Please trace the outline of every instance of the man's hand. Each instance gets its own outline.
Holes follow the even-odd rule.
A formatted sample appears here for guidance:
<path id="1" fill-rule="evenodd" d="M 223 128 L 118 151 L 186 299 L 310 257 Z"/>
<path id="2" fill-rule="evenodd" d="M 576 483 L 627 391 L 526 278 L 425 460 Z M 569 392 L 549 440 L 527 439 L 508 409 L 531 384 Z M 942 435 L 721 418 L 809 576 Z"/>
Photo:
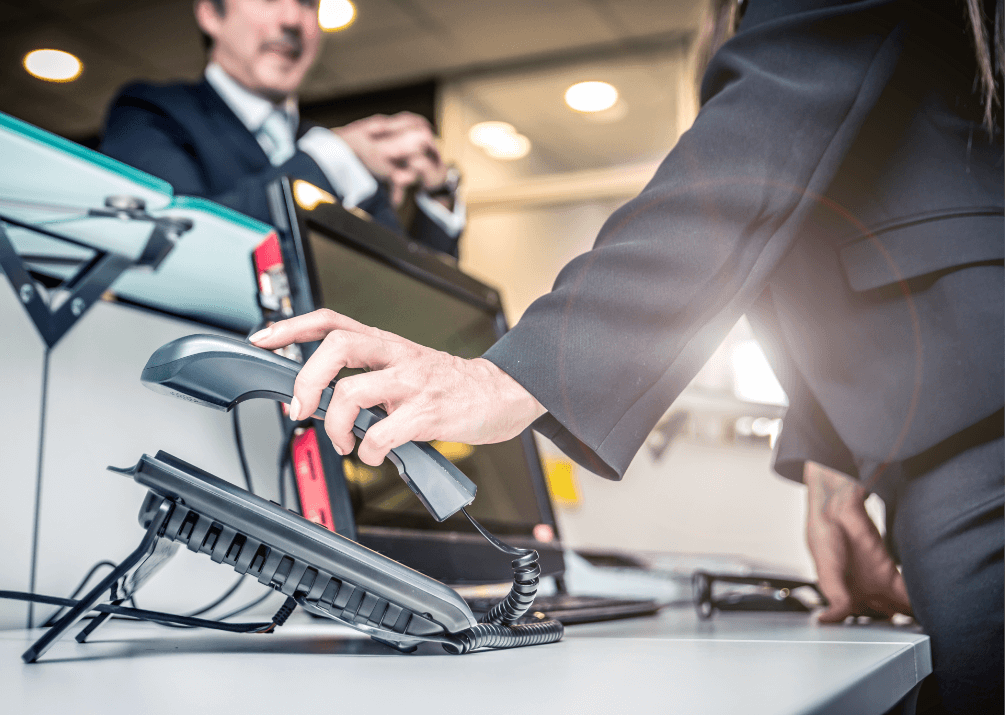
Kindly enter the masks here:
<path id="1" fill-rule="evenodd" d="M 868 616 L 876 618 L 888 618 L 898 613 L 911 615 L 912 611 L 902 576 L 887 551 L 879 532 L 864 508 L 865 490 L 852 478 L 813 462 L 806 462 L 804 469 L 804 481 L 808 488 L 807 541 L 817 569 L 819 586 L 830 605 L 819 617 L 820 622 L 840 622 L 849 616 Z"/>
<path id="2" fill-rule="evenodd" d="M 370 428 L 359 446 L 358 457 L 365 463 L 377 467 L 390 450 L 411 440 L 437 440 L 481 444 L 500 442 L 516 436 L 547 410 L 516 381 L 492 363 L 480 358 L 467 360 L 415 344 L 393 334 L 369 327 L 329 310 L 322 310 L 282 321 L 252 336 L 251 341 L 260 348 L 275 349 L 297 342 L 323 341 L 301 370 L 296 380 L 290 418 L 300 420 L 316 412 L 322 391 L 343 367 L 367 369 L 371 371 L 338 380 L 326 414 L 325 429 L 337 451 L 344 455 L 351 452 L 356 442 L 351 428 L 360 408 L 380 405 L 389 416 Z"/>
<path id="3" fill-rule="evenodd" d="M 431 126 L 425 118 L 410 112 L 401 112 L 392 116 L 375 115 L 332 130 L 344 140 L 373 175 L 389 184 L 392 202 L 395 207 L 400 205 L 408 188 L 415 185 L 425 189 L 434 189 L 443 185 L 447 178 L 447 167 L 442 161 Z"/>

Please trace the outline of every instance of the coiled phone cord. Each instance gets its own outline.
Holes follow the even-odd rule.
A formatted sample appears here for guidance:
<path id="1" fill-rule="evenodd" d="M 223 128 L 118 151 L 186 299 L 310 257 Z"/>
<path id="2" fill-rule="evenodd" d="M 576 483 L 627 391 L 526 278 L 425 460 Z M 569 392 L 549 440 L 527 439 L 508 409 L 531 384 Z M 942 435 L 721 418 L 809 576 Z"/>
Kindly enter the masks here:
<path id="1" fill-rule="evenodd" d="M 549 619 L 534 623 L 516 623 L 529 610 L 536 596 L 541 572 L 538 553 L 532 549 L 520 549 L 507 545 L 483 527 L 463 508 L 463 513 L 481 535 L 500 551 L 518 557 L 511 562 L 514 574 L 514 583 L 508 595 L 484 616 L 479 624 L 458 633 L 449 636 L 451 642 L 442 644 L 445 651 L 452 654 L 463 654 L 479 648 L 503 649 L 557 642 L 564 636 L 564 627 L 560 621 Z"/>

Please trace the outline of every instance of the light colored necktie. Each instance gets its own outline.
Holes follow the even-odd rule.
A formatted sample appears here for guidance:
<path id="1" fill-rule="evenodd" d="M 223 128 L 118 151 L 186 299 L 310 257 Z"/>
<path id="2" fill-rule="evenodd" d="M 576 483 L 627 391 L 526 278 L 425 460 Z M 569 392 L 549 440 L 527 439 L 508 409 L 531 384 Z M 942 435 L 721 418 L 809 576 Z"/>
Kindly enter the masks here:
<path id="1" fill-rule="evenodd" d="M 256 138 L 268 157 L 272 165 L 277 166 L 281 165 L 295 154 L 296 150 L 293 133 L 288 116 L 285 112 L 277 109 L 271 112 L 261 126 L 256 134 Z"/>

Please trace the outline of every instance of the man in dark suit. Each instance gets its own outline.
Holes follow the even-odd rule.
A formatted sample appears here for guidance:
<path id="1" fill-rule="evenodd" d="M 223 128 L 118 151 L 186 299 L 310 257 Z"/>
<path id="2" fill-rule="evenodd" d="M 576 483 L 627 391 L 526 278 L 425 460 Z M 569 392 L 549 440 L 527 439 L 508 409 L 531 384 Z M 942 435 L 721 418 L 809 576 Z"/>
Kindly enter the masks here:
<path id="1" fill-rule="evenodd" d="M 125 88 L 111 105 L 101 150 L 108 155 L 169 181 L 178 194 L 207 197 L 266 222 L 271 222 L 264 188 L 282 174 L 303 179 L 337 196 L 346 207 L 359 207 L 393 230 L 402 230 L 394 210 L 410 186 L 420 187 L 415 197 L 419 210 L 412 228 L 415 238 L 446 253 L 457 256 L 457 239 L 464 225 L 464 206 L 455 206 L 452 186 L 427 120 L 411 113 L 367 118 L 334 131 L 300 122 L 295 93 L 317 55 L 322 37 L 317 15 L 317 0 L 198 0 L 195 5 L 196 18 L 209 44 L 209 62 L 202 82 L 167 85 L 134 84 Z"/>
<path id="2" fill-rule="evenodd" d="M 1001 101 L 993 102 L 996 72 L 990 68 L 981 2 L 969 2 L 970 24 L 956 2 L 751 0 L 738 33 L 714 56 L 702 84 L 702 110 L 641 195 L 614 213 L 599 234 L 595 247 L 563 268 L 551 293 L 541 297 L 483 358 L 460 361 L 325 311 L 283 322 L 251 338 L 263 348 L 329 336 L 298 376 L 294 414 L 312 414 L 323 388 L 345 363 L 372 370 L 339 382 L 326 419 L 326 431 L 342 453 L 355 447 L 351 429 L 357 407 L 384 404 L 390 416 L 369 430 L 357 449 L 363 462 L 379 465 L 389 449 L 410 439 L 491 443 L 512 437 L 531 424 L 592 472 L 618 480 L 660 417 L 740 316 L 746 312 L 768 348 L 791 402 L 775 460 L 778 472 L 810 484 L 810 541 L 832 620 L 910 609 L 931 637 L 935 680 L 942 707 L 953 713 L 1002 713 L 1005 477 L 1003 473 L 1004 224 Z M 902 580 L 860 503 L 867 489 L 879 492 L 888 505 L 888 539 L 902 565 Z M 974 90 L 976 75 L 988 89 L 986 106 Z"/>

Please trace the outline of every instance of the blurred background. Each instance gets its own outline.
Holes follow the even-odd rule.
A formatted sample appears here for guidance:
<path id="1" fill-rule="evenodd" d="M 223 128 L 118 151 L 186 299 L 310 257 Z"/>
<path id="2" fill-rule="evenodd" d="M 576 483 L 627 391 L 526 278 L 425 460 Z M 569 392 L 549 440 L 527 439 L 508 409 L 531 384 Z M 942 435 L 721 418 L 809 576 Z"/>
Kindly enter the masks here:
<path id="1" fill-rule="evenodd" d="M 444 155 L 460 169 L 469 222 L 461 243 L 460 264 L 465 271 L 501 289 L 511 325 L 537 296 L 547 291 L 562 265 L 589 248 L 605 217 L 641 189 L 697 113 L 693 61 L 704 5 L 690 0 L 356 0 L 324 0 L 320 12 L 332 29 L 300 95 L 302 116 L 331 127 L 379 112 L 413 111 L 428 117 L 440 134 Z M 573 465 L 552 446 L 541 441 L 562 537 L 572 547 L 653 551 L 741 557 L 786 573 L 813 575 L 803 536 L 805 490 L 771 472 L 771 450 L 782 426 L 786 400 L 746 322 L 742 319 L 697 378 L 658 425 L 621 483 L 608 482 Z M 162 82 L 200 77 L 204 55 L 190 0 L 0 0 L 0 110 L 92 148 L 98 146 L 106 108 L 119 87 L 136 78 Z M 75 80 L 54 82 L 31 75 L 24 58 L 35 49 L 56 49 L 72 54 L 82 65 Z"/>

